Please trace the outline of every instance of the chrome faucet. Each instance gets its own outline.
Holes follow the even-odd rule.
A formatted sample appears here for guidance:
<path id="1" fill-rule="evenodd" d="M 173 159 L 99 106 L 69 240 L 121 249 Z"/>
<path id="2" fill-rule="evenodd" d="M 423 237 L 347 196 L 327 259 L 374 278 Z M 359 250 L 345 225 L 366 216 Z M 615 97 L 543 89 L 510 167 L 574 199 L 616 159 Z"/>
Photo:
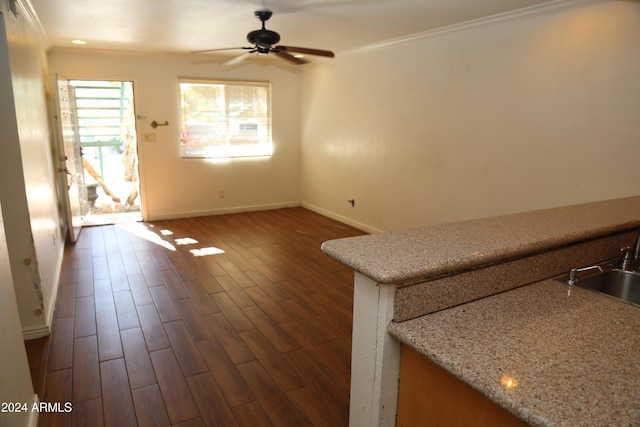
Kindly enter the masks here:
<path id="1" fill-rule="evenodd" d="M 637 239 L 635 245 L 633 256 L 633 260 L 635 261 L 636 260 L 640 257 L 640 230 L 639 230 Z"/>
<path id="2" fill-rule="evenodd" d="M 623 270 L 627 270 L 629 266 L 629 264 L 633 261 L 631 251 L 631 247 L 625 247 L 620 249 L 620 252 L 623 253 L 622 259 L 620 265 L 620 269 Z"/>
<path id="3" fill-rule="evenodd" d="M 600 272 L 604 272 L 601 266 L 597 265 L 591 265 L 593 266 L 589 266 L 580 268 L 574 268 L 570 270 L 568 285 L 572 286 L 576 284 L 578 280 L 576 276 L 578 272 L 588 271 L 589 270 L 596 269 L 600 271 Z"/>
<path id="4" fill-rule="evenodd" d="M 633 254 L 630 247 L 626 247 L 619 250 L 624 253 L 620 265 L 620 269 L 625 270 L 629 269 L 629 265 L 638 260 L 640 256 L 640 229 L 634 247 Z"/>

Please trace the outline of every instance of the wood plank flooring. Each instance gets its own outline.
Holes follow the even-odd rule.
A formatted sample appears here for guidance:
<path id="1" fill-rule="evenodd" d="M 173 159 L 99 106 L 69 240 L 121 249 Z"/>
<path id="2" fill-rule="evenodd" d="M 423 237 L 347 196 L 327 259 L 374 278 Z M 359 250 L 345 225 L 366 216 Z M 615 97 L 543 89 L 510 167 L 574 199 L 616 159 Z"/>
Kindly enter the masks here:
<path id="1" fill-rule="evenodd" d="M 301 208 L 268 211 L 85 228 L 76 244 L 66 248 L 49 351 L 42 400 L 48 402 L 73 402 L 72 413 L 41 413 L 39 426 L 308 426 L 347 426 L 348 422 L 353 284 L 353 272 L 319 251 L 324 240 L 366 234 Z"/>

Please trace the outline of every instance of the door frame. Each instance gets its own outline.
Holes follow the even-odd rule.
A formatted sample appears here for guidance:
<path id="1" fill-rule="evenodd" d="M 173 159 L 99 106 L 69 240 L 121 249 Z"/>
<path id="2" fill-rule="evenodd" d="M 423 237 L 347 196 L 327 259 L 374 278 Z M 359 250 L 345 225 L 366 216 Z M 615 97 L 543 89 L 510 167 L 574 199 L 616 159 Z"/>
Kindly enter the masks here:
<path id="1" fill-rule="evenodd" d="M 65 228 L 63 235 L 68 236 L 71 243 L 75 243 L 79 237 L 83 224 L 84 219 L 88 211 L 88 202 L 86 198 L 86 190 L 82 165 L 76 161 L 77 158 L 82 159 L 82 148 L 79 141 L 77 122 L 77 118 L 71 105 L 73 98 L 73 88 L 67 84 L 68 98 L 70 113 L 71 126 L 73 130 L 72 157 L 70 158 L 66 148 L 65 133 L 65 126 L 63 126 L 63 110 L 61 105 L 60 84 L 67 81 L 54 73 L 51 79 L 53 90 L 52 98 L 55 123 L 56 157 L 57 162 L 56 166 L 57 180 L 64 212 Z M 71 200 L 70 188 L 76 185 L 77 199 Z M 79 224 L 74 224 L 78 219 L 75 214 L 79 214 Z M 78 206 L 72 205 L 78 202 Z M 70 161 L 75 163 L 70 165 Z"/>
<path id="2" fill-rule="evenodd" d="M 141 119 L 144 119 L 144 115 L 140 113 L 138 109 L 139 101 L 139 82 L 137 78 L 124 75 L 97 74 L 87 75 L 77 75 L 72 73 L 70 74 L 60 74 L 58 78 L 64 80 L 109 81 L 122 81 L 131 82 L 133 86 L 133 105 L 135 121 L 136 143 L 137 166 L 138 172 L 138 180 L 140 207 L 142 217 L 142 221 L 148 221 L 147 206 L 146 188 L 144 176 L 144 161 L 142 153 L 142 147 L 141 143 L 143 140 L 141 130 Z"/>

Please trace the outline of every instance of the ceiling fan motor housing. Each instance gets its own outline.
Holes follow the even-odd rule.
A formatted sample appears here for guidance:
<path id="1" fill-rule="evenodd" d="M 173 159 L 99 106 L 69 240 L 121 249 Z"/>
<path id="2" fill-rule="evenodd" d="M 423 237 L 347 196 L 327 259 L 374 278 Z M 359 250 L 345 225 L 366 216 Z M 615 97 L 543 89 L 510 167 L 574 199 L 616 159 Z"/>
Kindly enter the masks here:
<path id="1" fill-rule="evenodd" d="M 247 38 L 248 42 L 255 45 L 270 46 L 275 44 L 279 42 L 280 38 L 279 34 L 273 31 L 265 29 L 260 29 L 248 33 Z"/>

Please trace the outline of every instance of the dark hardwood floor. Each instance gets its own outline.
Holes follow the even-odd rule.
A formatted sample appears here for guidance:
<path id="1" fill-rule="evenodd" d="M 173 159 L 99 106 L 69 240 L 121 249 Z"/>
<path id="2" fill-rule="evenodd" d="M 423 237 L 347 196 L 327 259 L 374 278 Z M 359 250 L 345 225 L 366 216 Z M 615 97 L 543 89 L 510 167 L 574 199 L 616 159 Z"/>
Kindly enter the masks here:
<path id="1" fill-rule="evenodd" d="M 348 422 L 353 283 L 353 272 L 319 251 L 324 240 L 366 234 L 301 208 L 268 211 L 87 228 L 82 231 L 79 241 L 66 249 L 52 334 L 48 342 L 49 352 L 45 372 L 39 363 L 31 372 L 46 374 L 41 400 L 48 402 L 73 402 L 71 413 L 40 413 L 40 426 L 294 426 L 346 426 Z"/>

